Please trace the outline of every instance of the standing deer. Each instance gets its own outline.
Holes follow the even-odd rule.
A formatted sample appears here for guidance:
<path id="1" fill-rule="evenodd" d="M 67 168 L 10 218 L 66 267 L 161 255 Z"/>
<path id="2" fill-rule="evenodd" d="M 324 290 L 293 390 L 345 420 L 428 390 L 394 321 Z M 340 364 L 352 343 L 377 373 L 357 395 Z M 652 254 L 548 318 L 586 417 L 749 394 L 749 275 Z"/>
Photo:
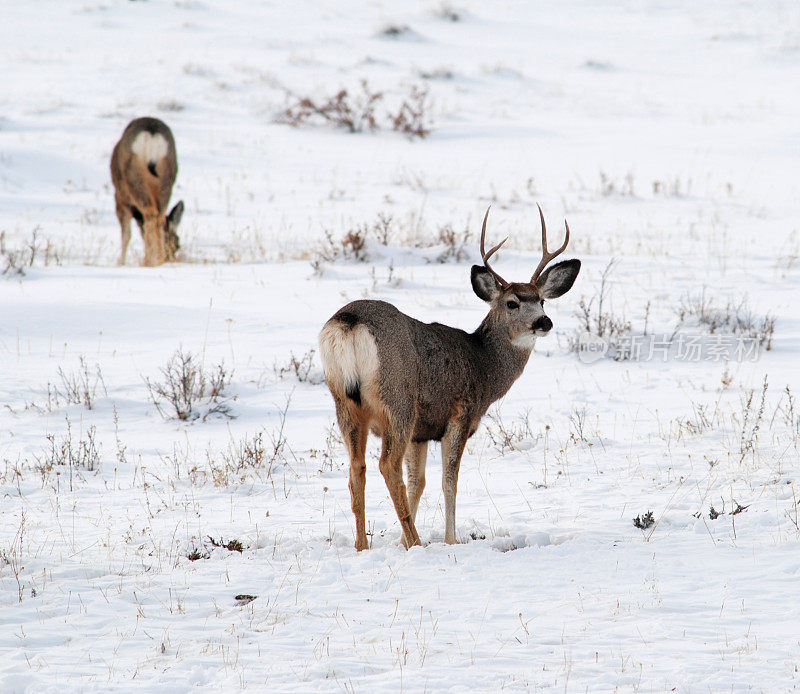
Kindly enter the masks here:
<path id="1" fill-rule="evenodd" d="M 474 434 L 489 405 L 505 395 L 523 371 L 538 336 L 548 335 L 553 323 L 543 310 L 544 300 L 560 297 L 572 287 L 581 266 L 577 259 L 558 262 L 546 269 L 547 264 L 565 250 L 569 241 L 569 225 L 563 245 L 554 252 L 548 252 L 544 217 L 540 208 L 543 256 L 529 282 L 509 283 L 490 267 L 489 260 L 506 240 L 486 252 L 484 246 L 489 209 L 483 221 L 480 246 L 483 264 L 471 267 L 471 284 L 478 297 L 491 305 L 487 316 L 473 333 L 436 323 L 425 324 L 408 316 L 384 301 L 360 300 L 345 305 L 324 325 L 319 338 L 325 377 L 335 402 L 338 422 L 349 454 L 351 506 L 356 519 L 356 550 L 368 549 L 365 525 L 365 449 L 369 429 L 383 440 L 379 468 L 387 485 L 402 528 L 405 547 L 421 544 L 414 522 L 424 485 L 428 441 L 441 441 L 446 543 L 455 544 L 455 502 L 460 461 L 468 438 Z M 402 461 L 405 456 L 408 488 L 403 484 Z"/>
<path id="2" fill-rule="evenodd" d="M 178 202 L 167 215 L 166 211 L 177 172 L 176 148 L 172 132 L 166 124 L 156 118 L 144 117 L 131 121 L 124 131 L 112 154 L 110 168 L 115 191 L 116 213 L 121 226 L 121 252 L 118 263 L 124 265 L 128 245 L 131 237 L 131 219 L 135 218 L 143 237 L 145 247 L 144 266 L 153 266 L 172 261 L 179 246 L 177 230 L 184 208 L 183 201 Z"/>

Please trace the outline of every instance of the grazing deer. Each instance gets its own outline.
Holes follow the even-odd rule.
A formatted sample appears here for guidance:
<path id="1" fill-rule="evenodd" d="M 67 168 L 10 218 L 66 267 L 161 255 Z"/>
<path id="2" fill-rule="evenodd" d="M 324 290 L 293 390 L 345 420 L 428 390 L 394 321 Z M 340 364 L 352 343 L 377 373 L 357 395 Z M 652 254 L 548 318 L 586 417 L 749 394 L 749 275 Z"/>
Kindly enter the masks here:
<path id="1" fill-rule="evenodd" d="M 569 241 L 569 226 L 562 246 L 554 252 L 548 252 L 544 217 L 540 208 L 543 256 L 529 282 L 509 283 L 490 267 L 489 259 L 506 241 L 485 252 L 484 246 L 488 213 L 484 217 L 480 245 L 483 264 L 471 266 L 471 284 L 478 297 L 490 304 L 490 311 L 473 334 L 437 323 L 425 324 L 408 316 L 383 301 L 357 300 L 341 308 L 324 326 L 319 337 L 324 373 L 335 403 L 338 422 L 349 454 L 351 506 L 356 519 L 356 550 L 368 548 L 365 524 L 365 448 L 369 429 L 383 440 L 379 464 L 402 528 L 405 547 L 420 544 L 414 520 L 425 483 L 425 469 L 428 441 L 441 441 L 446 543 L 455 544 L 455 502 L 460 461 L 468 438 L 474 434 L 490 404 L 504 396 L 523 371 L 537 338 L 549 333 L 553 323 L 543 310 L 544 300 L 560 297 L 572 287 L 581 266 L 578 259 L 562 261 L 545 269 L 548 263 L 564 251 Z M 403 483 L 402 461 L 405 456 L 409 490 Z"/>
<path id="2" fill-rule="evenodd" d="M 124 131 L 112 154 L 110 168 L 115 191 L 116 213 L 121 226 L 121 252 L 118 263 L 124 265 L 128 245 L 131 237 L 131 218 L 135 219 L 143 236 L 145 248 L 144 266 L 154 266 L 173 260 L 179 247 L 177 230 L 184 208 L 183 200 L 179 202 L 165 215 L 177 172 L 176 148 L 172 132 L 166 124 L 156 118 L 144 117 L 131 121 Z"/>

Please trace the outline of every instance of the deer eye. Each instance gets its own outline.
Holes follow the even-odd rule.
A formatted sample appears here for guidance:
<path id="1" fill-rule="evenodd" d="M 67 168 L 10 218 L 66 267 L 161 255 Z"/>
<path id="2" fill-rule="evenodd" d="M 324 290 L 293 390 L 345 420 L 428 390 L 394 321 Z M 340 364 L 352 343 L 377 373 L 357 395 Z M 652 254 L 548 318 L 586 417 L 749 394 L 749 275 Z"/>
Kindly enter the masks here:
<path id="1" fill-rule="evenodd" d="M 545 302 L 545 300 L 543 299 L 540 300 L 540 305 L 543 306 Z"/>
<path id="2" fill-rule="evenodd" d="M 511 300 L 510 300 L 506 302 L 506 306 L 510 309 L 518 309 L 519 307 L 519 303 L 515 301 Z"/>

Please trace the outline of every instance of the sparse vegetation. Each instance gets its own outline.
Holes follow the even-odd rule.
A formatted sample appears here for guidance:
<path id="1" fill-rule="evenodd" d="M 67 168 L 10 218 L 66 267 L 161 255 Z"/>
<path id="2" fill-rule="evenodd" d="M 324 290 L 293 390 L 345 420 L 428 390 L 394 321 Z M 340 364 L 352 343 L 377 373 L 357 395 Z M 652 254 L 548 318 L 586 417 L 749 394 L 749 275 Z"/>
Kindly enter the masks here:
<path id="1" fill-rule="evenodd" d="M 4 367 L 0 382 L 0 584 L 3 600 L 3 690 L 371 691 L 376 689 L 502 691 L 792 691 L 800 682 L 796 589 L 800 535 L 800 373 L 794 336 L 800 329 L 800 243 L 794 151 L 798 97 L 790 87 L 800 50 L 800 7 L 791 3 L 697 3 L 688 11 L 642 2 L 632 14 L 609 2 L 579 12 L 570 4 L 372 3 L 361 5 L 179 1 L 59 3 L 16 3 L 4 16 L 5 105 L 0 113 L 0 345 Z M 386 300 L 417 319 L 474 331 L 486 310 L 469 283 L 484 212 L 491 205 L 490 247 L 510 235 L 495 265 L 511 282 L 529 278 L 542 249 L 536 202 L 547 214 L 551 248 L 561 245 L 566 217 L 572 232 L 567 256 L 584 263 L 573 290 L 543 306 L 555 329 L 537 342 L 521 378 L 464 444 L 453 545 L 445 543 L 448 437 L 427 447 L 426 484 L 415 517 L 423 546 L 405 553 L 375 434 L 365 444 L 367 553 L 355 552 L 348 449 L 323 379 L 317 333 L 337 308 L 357 299 Z M 180 167 L 172 200 L 186 203 L 180 263 L 153 270 L 136 267 L 144 242 L 134 221 L 128 265 L 116 267 L 120 238 L 107 159 L 127 120 L 148 113 L 162 116 L 174 130 Z M 150 390 L 180 345 L 207 380 L 222 366 L 224 387 L 182 388 L 180 363 L 171 389 Z M 270 122 L 306 97 L 319 109 L 294 126 Z M 602 348 L 592 365 L 567 349 L 577 330 Z M 759 346 L 739 359 L 732 349 L 743 342 Z M 367 374 L 361 341 L 353 370 Z M 712 360 L 706 348 L 723 343 L 729 351 Z M 407 493 L 417 482 L 401 460 Z M 415 350 L 401 350 L 393 360 L 406 365 Z M 362 405 L 376 392 L 360 382 Z"/>
<path id="2" fill-rule="evenodd" d="M 444 249 L 437 258 L 437 262 L 441 263 L 452 262 L 462 262 L 469 257 L 467 246 L 471 236 L 469 228 L 465 227 L 463 231 L 457 232 L 450 223 L 439 228 L 438 236 L 438 240 L 444 247 Z"/>
<path id="3" fill-rule="evenodd" d="M 780 403 L 776 409 L 776 414 L 780 411 L 785 426 L 789 431 L 792 437 L 795 449 L 800 441 L 800 417 L 794 396 L 789 385 L 786 385 L 783 391 L 786 397 L 786 404 Z"/>
<path id="4" fill-rule="evenodd" d="M 574 441 L 579 441 L 584 443 L 588 443 L 588 433 L 586 429 L 586 421 L 588 413 L 587 407 L 576 407 L 572 408 L 569 419 L 570 423 L 571 437 Z"/>
<path id="5" fill-rule="evenodd" d="M 755 391 L 752 389 L 748 391 L 742 400 L 742 408 L 739 423 L 741 427 L 739 441 L 740 464 L 748 454 L 754 454 L 759 432 L 764 415 L 768 388 L 768 381 L 765 375 L 759 399 L 755 401 Z"/>
<path id="6" fill-rule="evenodd" d="M 325 449 L 310 448 L 309 457 L 314 460 L 318 461 L 318 471 L 323 472 L 336 470 L 341 468 L 344 461 L 340 458 L 339 453 L 344 446 L 344 442 L 340 434 L 337 426 L 330 424 L 326 430 L 326 434 Z"/>
<path id="7" fill-rule="evenodd" d="M 202 559 L 208 559 L 210 556 L 210 554 L 197 548 L 193 548 L 188 552 L 186 556 L 188 560 L 193 562 Z"/>
<path id="8" fill-rule="evenodd" d="M 53 472 L 57 475 L 66 474 L 70 492 L 73 488 L 74 476 L 79 471 L 96 471 L 100 464 L 98 445 L 96 441 L 96 427 L 90 426 L 86 429 L 85 437 L 81 437 L 76 440 L 73 438 L 71 422 L 67 418 L 66 422 L 67 430 L 65 435 L 59 436 L 52 434 L 47 435 L 48 445 L 42 453 L 34 456 L 35 461 L 34 468 L 41 476 L 43 484 Z"/>
<path id="9" fill-rule="evenodd" d="M 388 24 L 379 31 L 379 37 L 394 39 L 404 36 L 408 36 L 413 34 L 412 30 L 408 25 L 392 24 Z"/>
<path id="10" fill-rule="evenodd" d="M 49 412 L 58 409 L 66 404 L 82 405 L 91 411 L 95 402 L 98 387 L 102 388 L 103 394 L 108 395 L 102 376 L 99 364 L 95 365 L 94 374 L 90 373 L 88 365 L 84 356 L 79 356 L 79 370 L 67 373 L 62 367 L 58 367 L 59 384 L 47 384 L 47 408 Z"/>
<path id="11" fill-rule="evenodd" d="M 316 252 L 317 257 L 312 260 L 312 266 L 317 274 L 321 274 L 323 262 L 334 262 L 338 260 L 352 260 L 358 262 L 366 262 L 369 258 L 366 249 L 366 241 L 368 230 L 365 226 L 347 231 L 338 242 L 329 230 L 325 231 L 323 240 Z"/>
<path id="12" fill-rule="evenodd" d="M 293 378 L 302 383 L 320 384 L 325 380 L 319 371 L 314 370 L 315 363 L 314 361 L 315 349 L 311 348 L 300 357 L 295 356 L 294 352 L 290 352 L 290 358 L 285 364 L 280 365 L 276 362 L 273 367 L 276 378 L 283 380 L 289 378 Z"/>
<path id="13" fill-rule="evenodd" d="M 530 449 L 542 435 L 533 433 L 530 422 L 528 413 L 511 422 L 504 422 L 497 408 L 491 408 L 485 418 L 489 421 L 485 426 L 487 436 L 492 445 L 501 456 L 509 452 Z"/>
<path id="14" fill-rule="evenodd" d="M 191 421 L 200 418 L 204 420 L 213 415 L 219 415 L 230 418 L 234 417 L 229 405 L 231 397 L 228 392 L 232 377 L 222 362 L 206 371 L 191 353 L 179 349 L 161 370 L 161 379 L 156 381 L 146 380 L 152 400 L 161 415 L 171 419 L 170 410 L 174 412 L 174 416 L 183 421 Z"/>
<path id="15" fill-rule="evenodd" d="M 317 100 L 307 96 L 299 97 L 287 91 L 290 103 L 276 120 L 295 127 L 314 122 L 323 122 L 353 133 L 378 130 L 382 127 L 389 127 L 411 138 L 426 138 L 432 130 L 432 121 L 427 89 L 413 84 L 408 93 L 395 108 L 380 114 L 377 108 L 384 103 L 384 92 L 372 90 L 367 81 L 362 79 L 359 92 L 342 88 L 333 95 Z"/>
<path id="16" fill-rule="evenodd" d="M 0 261 L 3 265 L 1 275 L 12 276 L 25 276 L 26 270 L 37 265 L 46 267 L 52 265 L 61 265 L 59 254 L 50 239 L 43 239 L 39 237 L 40 228 L 36 227 L 31 233 L 30 239 L 15 247 L 9 246 L 5 231 L 0 231 Z"/>
<path id="17" fill-rule="evenodd" d="M 429 135 L 432 129 L 430 111 L 430 105 L 428 101 L 428 89 L 413 85 L 409 94 L 402 102 L 396 111 L 388 114 L 394 130 L 400 132 L 412 139 L 417 138 L 423 139 Z"/>
<path id="18" fill-rule="evenodd" d="M 340 261 L 350 261 L 362 263 L 370 262 L 374 252 L 392 245 L 438 250 L 437 256 L 425 258 L 427 262 L 446 263 L 462 263 L 470 258 L 470 243 L 473 237 L 469 226 L 465 225 L 461 230 L 449 223 L 440 225 L 437 230 L 428 230 L 417 220 L 400 223 L 392 215 L 380 213 L 374 222 L 360 224 L 349 228 L 342 236 L 337 238 L 330 230 L 325 230 L 323 237 L 314 250 L 311 264 L 316 275 L 321 276 L 324 272 L 324 264 Z"/>
<path id="19" fill-rule="evenodd" d="M 652 191 L 654 197 L 683 197 L 691 194 L 693 182 L 691 178 L 684 178 L 677 175 L 670 178 L 664 179 L 657 179 L 652 181 Z"/>
<path id="20" fill-rule="evenodd" d="M 233 551 L 241 553 L 243 551 L 244 547 L 240 540 L 236 539 L 232 539 L 226 542 L 221 539 L 216 539 L 211 536 L 208 536 L 208 540 L 211 545 L 216 548 L 222 548 L 233 552 Z"/>
<path id="21" fill-rule="evenodd" d="M 655 522 L 654 515 L 652 511 L 648 510 L 646 513 L 636 516 L 633 520 L 633 525 L 637 528 L 644 530 L 651 528 Z"/>
<path id="22" fill-rule="evenodd" d="M 714 299 L 706 294 L 706 289 L 698 295 L 686 294 L 681 299 L 677 311 L 678 323 L 675 329 L 676 333 L 687 321 L 692 320 L 710 334 L 727 333 L 756 340 L 759 348 L 771 350 L 775 328 L 776 318 L 768 313 L 762 316 L 756 315 L 749 306 L 745 296 L 738 301 L 728 300 L 724 306 L 716 303 Z"/>
<path id="23" fill-rule="evenodd" d="M 201 485 L 210 483 L 217 487 L 226 487 L 252 480 L 267 481 L 271 479 L 277 465 L 287 466 L 285 454 L 288 444 L 283 429 L 285 419 L 282 413 L 281 425 L 275 430 L 270 432 L 263 431 L 242 439 L 232 441 L 222 453 L 209 449 L 205 451 L 205 462 L 200 462 L 187 447 L 175 446 L 172 453 L 161 458 L 170 467 L 177 480 L 185 478 L 193 485 Z"/>
<path id="24" fill-rule="evenodd" d="M 447 2 L 442 2 L 433 12 L 434 16 L 447 21 L 454 22 L 459 22 L 462 18 L 463 12 L 457 9 Z"/>
<path id="25" fill-rule="evenodd" d="M 627 356 L 625 350 L 621 349 L 625 340 L 630 336 L 632 330 L 630 322 L 622 316 L 614 313 L 609 307 L 610 276 L 618 261 L 612 259 L 603 271 L 598 293 L 587 301 L 585 297 L 580 298 L 576 315 L 579 320 L 579 331 L 569 340 L 570 351 L 578 352 L 581 346 L 581 334 L 589 334 L 605 341 L 609 348 L 609 355 L 617 359 L 623 359 Z"/>
<path id="26" fill-rule="evenodd" d="M 16 584 L 17 596 L 17 601 L 21 603 L 24 595 L 25 584 L 22 578 L 22 573 L 25 567 L 21 563 L 23 560 L 23 552 L 25 540 L 25 525 L 26 519 L 24 510 L 20 513 L 20 524 L 14 536 L 8 549 L 0 549 L 0 568 L 7 566 L 10 570 Z M 32 590 L 32 597 L 35 597 L 35 590 Z"/>
<path id="27" fill-rule="evenodd" d="M 635 197 L 634 180 L 633 172 L 629 172 L 621 179 L 613 177 L 602 170 L 598 173 L 599 182 L 598 186 L 600 195 L 606 197 L 612 196 L 631 197 Z"/>
<path id="28" fill-rule="evenodd" d="M 190 549 L 185 556 L 188 560 L 193 562 L 208 559 L 212 556 L 208 548 L 224 549 L 233 552 L 243 553 L 244 547 L 243 543 L 236 538 L 225 541 L 221 538 L 217 539 L 208 534 L 206 541 L 202 541 Z"/>
<path id="29" fill-rule="evenodd" d="M 321 119 L 328 123 L 352 133 L 357 133 L 367 130 L 374 130 L 379 127 L 375 111 L 378 104 L 383 98 L 383 92 L 372 91 L 365 79 L 360 82 L 361 93 L 352 93 L 346 89 L 340 89 L 337 93 L 318 102 L 309 97 L 296 98 L 285 110 L 278 120 L 294 127 L 304 124 L 314 118 Z"/>
<path id="30" fill-rule="evenodd" d="M 234 483 L 242 482 L 249 476 L 253 475 L 261 479 L 268 479 L 272 474 L 274 464 L 283 461 L 283 452 L 287 443 L 283 430 L 285 419 L 285 412 L 279 429 L 274 432 L 259 432 L 254 435 L 230 443 L 227 449 L 219 455 L 220 462 L 216 462 L 216 457 L 207 452 L 209 468 L 214 484 L 218 486 L 228 486 Z"/>

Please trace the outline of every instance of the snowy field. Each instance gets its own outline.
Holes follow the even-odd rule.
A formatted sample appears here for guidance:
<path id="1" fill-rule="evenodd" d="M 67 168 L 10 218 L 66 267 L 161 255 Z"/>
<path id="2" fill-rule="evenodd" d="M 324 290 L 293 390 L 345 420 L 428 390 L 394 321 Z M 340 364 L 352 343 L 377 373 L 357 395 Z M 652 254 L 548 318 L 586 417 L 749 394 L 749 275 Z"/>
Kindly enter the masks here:
<path id="1" fill-rule="evenodd" d="M 800 687 L 800 292 L 799 179 L 800 8 L 795 2 L 344 2 L 52 1 L 3 4 L 0 37 L 0 624 L 0 692 L 233 691 L 335 691 L 782 692 Z M 357 554 L 347 481 L 348 464 L 315 348 L 319 328 L 344 302 L 361 297 L 384 298 L 414 317 L 474 330 L 487 310 L 468 284 L 483 213 L 490 204 L 489 242 L 511 237 L 493 266 L 509 280 L 527 280 L 539 259 L 538 201 L 556 244 L 568 218 L 573 238 L 566 257 L 580 257 L 584 266 L 573 290 L 547 307 L 556 329 L 537 344 L 526 371 L 467 444 L 459 482 L 456 546 L 445 545 L 439 445 L 430 445 L 426 491 L 416 521 L 424 546 L 403 550 L 396 516 L 377 466 L 377 439 L 368 448 L 367 519 L 372 549 Z M 128 121 L 143 114 L 162 118 L 175 132 L 180 167 L 172 201 L 185 200 L 179 263 L 142 269 L 143 245 L 136 231 L 125 267 L 118 267 L 119 234 L 108 167 L 111 150 Z M 352 133 L 318 117 L 290 125 L 286 113 L 307 97 L 320 104 L 343 88 L 358 108 L 365 79 L 376 100 L 377 130 Z M 177 407 L 158 395 L 181 356 L 207 377 L 207 393 Z M 421 110 L 428 138 L 393 131 L 391 117 L 416 89 L 428 90 Z M 576 344 L 609 346 L 607 353 L 576 352 Z"/>

